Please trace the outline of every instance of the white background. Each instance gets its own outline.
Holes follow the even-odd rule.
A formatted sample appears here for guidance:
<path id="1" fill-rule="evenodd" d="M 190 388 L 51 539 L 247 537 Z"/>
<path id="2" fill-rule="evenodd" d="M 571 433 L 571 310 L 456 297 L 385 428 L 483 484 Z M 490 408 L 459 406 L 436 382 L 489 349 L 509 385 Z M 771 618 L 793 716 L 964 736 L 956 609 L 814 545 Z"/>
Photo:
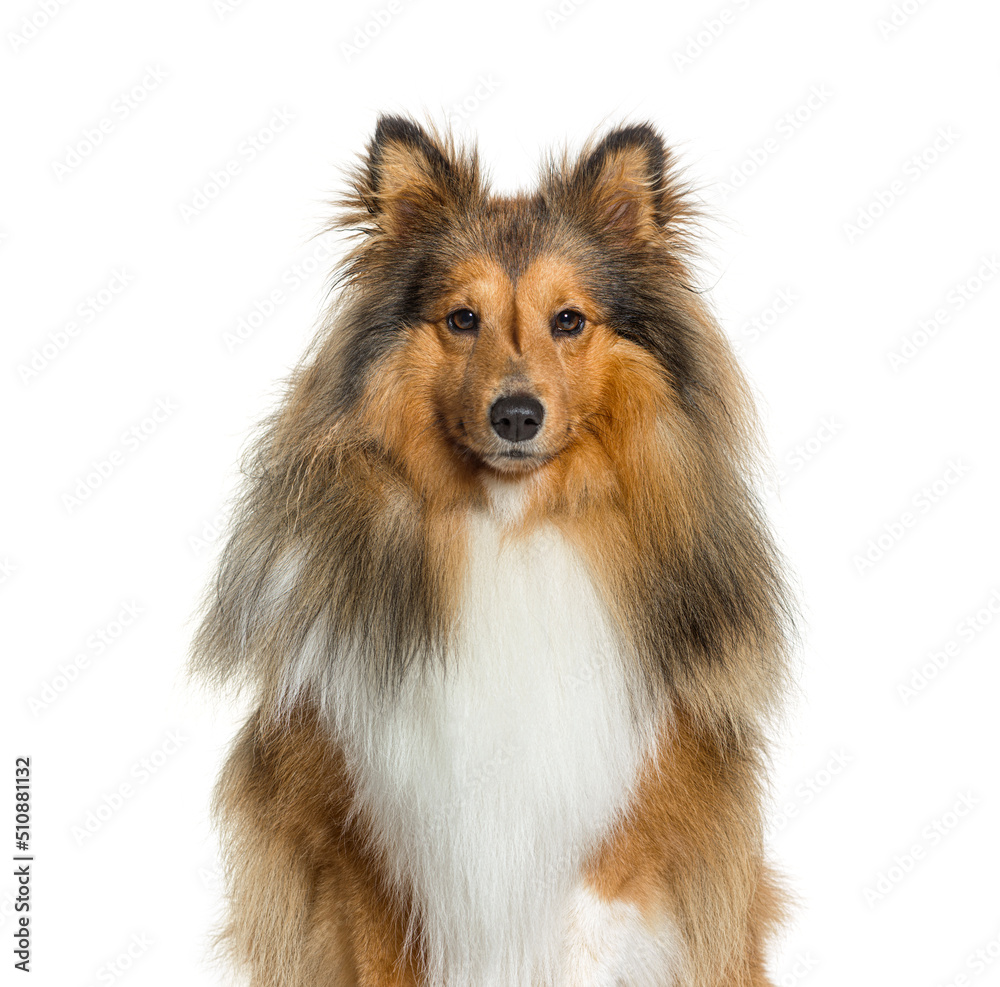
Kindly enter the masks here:
<path id="1" fill-rule="evenodd" d="M 998 8 L 981 0 L 639 4 L 628 0 L 490 5 L 425 0 L 361 3 L 183 0 L 161 3 L 6 3 L 0 23 L 0 87 L 5 105 L 0 203 L 3 327 L 3 689 L 4 853 L 13 852 L 13 757 L 33 757 L 33 981 L 36 985 L 217 983 L 205 959 L 208 930 L 219 910 L 219 871 L 206 809 L 211 784 L 239 715 L 199 696 L 182 679 L 186 648 L 241 448 L 313 332 L 331 265 L 319 230 L 331 195 L 383 110 L 429 115 L 478 140 L 500 190 L 532 182 L 540 153 L 621 119 L 654 121 L 677 149 L 711 214 L 704 277 L 757 391 L 773 462 L 773 520 L 797 576 L 805 615 L 799 686 L 775 764 L 772 850 L 801 903 L 772 960 L 777 982 L 812 986 L 1000 984 L 1000 829 L 996 657 L 1000 603 L 997 524 L 998 226 L 997 164 Z M 4 977 L 12 965 L 10 876 L 0 892 Z M 233 160 L 239 168 L 220 192 L 211 182 Z M 883 557 L 859 563 L 879 538 Z"/>

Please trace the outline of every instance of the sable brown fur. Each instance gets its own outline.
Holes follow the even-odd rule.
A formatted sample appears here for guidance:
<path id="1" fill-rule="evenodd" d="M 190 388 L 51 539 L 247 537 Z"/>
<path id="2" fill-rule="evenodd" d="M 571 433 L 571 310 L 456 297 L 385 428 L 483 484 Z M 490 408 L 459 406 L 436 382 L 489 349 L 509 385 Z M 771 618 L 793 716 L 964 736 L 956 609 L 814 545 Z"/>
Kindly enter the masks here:
<path id="1" fill-rule="evenodd" d="M 697 218 L 668 151 L 651 126 L 619 127 L 577 156 L 549 160 L 534 194 L 492 196 L 473 152 L 401 118 L 382 118 L 334 225 L 358 234 L 339 276 L 340 295 L 326 328 L 290 382 L 284 404 L 263 429 L 194 648 L 193 667 L 204 678 L 249 689 L 259 708 L 236 742 L 217 790 L 216 806 L 225 839 L 231 915 L 222 940 L 254 986 L 423 984 L 419 937 L 409 903 L 390 885 L 353 800 L 351 775 L 319 712 L 322 680 L 289 686 L 290 659 L 309 647 L 324 655 L 323 676 L 334 676 L 340 663 L 357 662 L 387 704 L 418 668 L 447 659 L 465 559 L 464 520 L 470 509 L 488 509 L 482 481 L 495 439 L 467 413 L 492 399 L 500 374 L 518 373 L 542 394 L 560 443 L 541 451 L 519 530 L 550 521 L 581 551 L 638 666 L 650 701 L 662 709 L 662 744 L 622 822 L 594 856 L 585 876 L 600 897 L 636 902 L 647 914 L 670 913 L 688 947 L 683 984 L 695 987 L 763 987 L 763 951 L 782 914 L 782 897 L 763 859 L 761 811 L 766 724 L 781 702 L 791 615 L 778 559 L 751 484 L 755 450 L 753 413 L 741 372 L 693 280 L 690 245 Z M 506 327 L 492 355 L 485 335 L 475 350 L 440 327 L 473 283 L 492 322 Z M 549 300 L 566 295 L 587 308 L 594 332 L 555 351 L 540 320 Z M 499 484 L 521 483 L 526 474 L 493 470 Z"/>
<path id="2" fill-rule="evenodd" d="M 404 913 L 380 879 L 376 856 L 364 845 L 363 826 L 351 816 L 350 785 L 341 755 L 327 743 L 309 703 L 292 708 L 279 730 L 260 713 L 250 719 L 237 739 L 217 789 L 216 806 L 230 840 L 228 876 L 232 893 L 230 921 L 222 941 L 234 964 L 250 972 L 251 985 L 306 984 L 322 987 L 353 983 L 407 987 L 418 985 L 416 959 L 405 947 Z"/>

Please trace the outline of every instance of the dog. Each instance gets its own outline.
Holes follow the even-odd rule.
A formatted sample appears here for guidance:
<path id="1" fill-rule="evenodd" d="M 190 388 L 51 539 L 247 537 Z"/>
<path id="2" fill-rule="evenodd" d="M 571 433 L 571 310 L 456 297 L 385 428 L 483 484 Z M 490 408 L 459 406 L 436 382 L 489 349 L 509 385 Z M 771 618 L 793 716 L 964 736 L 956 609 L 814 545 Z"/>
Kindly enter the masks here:
<path id="1" fill-rule="evenodd" d="M 782 564 L 755 492 L 756 424 L 747 385 L 692 273 L 699 216 L 670 150 L 651 124 L 621 125 L 590 141 L 580 155 L 551 154 L 535 190 L 511 196 L 491 192 L 475 151 L 409 118 L 382 116 L 331 224 L 350 236 L 329 317 L 257 443 L 193 648 L 193 670 L 208 681 L 245 690 L 255 710 L 233 744 L 214 796 L 226 861 L 228 916 L 219 941 L 253 987 L 504 987 L 508 985 L 764 987 L 768 941 L 784 919 L 786 896 L 764 857 L 763 802 L 769 727 L 783 703 L 794 615 Z"/>

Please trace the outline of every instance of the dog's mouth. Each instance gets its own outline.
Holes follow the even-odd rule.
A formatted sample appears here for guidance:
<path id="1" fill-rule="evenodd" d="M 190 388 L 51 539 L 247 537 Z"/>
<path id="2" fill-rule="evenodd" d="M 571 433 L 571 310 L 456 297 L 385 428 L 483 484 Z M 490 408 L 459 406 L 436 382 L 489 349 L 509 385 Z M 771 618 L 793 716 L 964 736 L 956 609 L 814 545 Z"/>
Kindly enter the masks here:
<path id="1" fill-rule="evenodd" d="M 489 467 L 497 472 L 508 474 L 528 473 L 538 468 L 551 459 L 553 455 L 522 449 L 509 449 L 481 457 L 482 461 Z"/>
<path id="2" fill-rule="evenodd" d="M 465 461 L 506 475 L 531 472 L 552 459 L 554 454 L 535 448 L 526 448 L 522 445 L 506 444 L 498 449 L 493 442 L 485 448 L 476 443 L 466 428 L 464 422 L 458 421 L 456 433 L 452 435 L 452 445 L 460 457 Z"/>
<path id="3" fill-rule="evenodd" d="M 466 425 L 465 420 L 457 419 L 449 430 L 452 446 L 460 457 L 467 462 L 507 476 L 530 473 L 554 459 L 565 446 L 552 450 L 545 448 L 538 439 L 515 443 L 488 436 L 485 442 Z"/>

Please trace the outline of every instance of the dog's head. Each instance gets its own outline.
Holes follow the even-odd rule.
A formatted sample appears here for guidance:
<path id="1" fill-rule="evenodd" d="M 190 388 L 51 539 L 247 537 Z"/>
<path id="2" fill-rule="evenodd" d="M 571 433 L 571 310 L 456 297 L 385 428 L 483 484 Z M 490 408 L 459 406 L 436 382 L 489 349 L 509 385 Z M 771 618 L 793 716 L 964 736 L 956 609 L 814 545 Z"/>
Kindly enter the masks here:
<path id="1" fill-rule="evenodd" d="M 425 475 L 474 470 L 519 475 L 608 441 L 609 419 L 631 392 L 630 415 L 656 415 L 650 401 L 695 406 L 700 385 L 715 390 L 715 367 L 708 366 L 703 316 L 683 263 L 690 210 L 671 170 L 670 156 L 657 132 L 647 124 L 622 127 L 591 143 L 576 160 L 549 161 L 536 191 L 514 196 L 493 196 L 481 176 L 475 152 L 464 152 L 406 119 L 382 118 L 359 170 L 342 224 L 361 230 L 365 237 L 348 264 L 350 304 L 340 332 L 339 371 L 334 388 L 342 412 L 363 404 L 357 415 L 399 459 Z"/>

